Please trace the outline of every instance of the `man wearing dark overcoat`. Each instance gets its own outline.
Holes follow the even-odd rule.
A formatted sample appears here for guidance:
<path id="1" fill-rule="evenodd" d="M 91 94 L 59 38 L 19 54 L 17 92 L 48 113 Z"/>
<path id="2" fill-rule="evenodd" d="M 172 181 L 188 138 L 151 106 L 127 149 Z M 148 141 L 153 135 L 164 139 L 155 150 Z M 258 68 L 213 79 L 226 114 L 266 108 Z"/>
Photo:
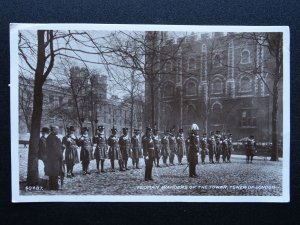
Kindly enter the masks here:
<path id="1" fill-rule="evenodd" d="M 46 165 L 47 161 L 46 148 L 46 142 L 47 136 L 48 136 L 50 131 L 48 127 L 43 127 L 41 131 L 42 135 L 39 140 L 39 144 L 38 159 L 42 160 L 44 165 L 44 172 L 45 170 Z"/>
<path id="2" fill-rule="evenodd" d="M 130 155 L 131 147 L 130 139 L 128 135 L 128 128 L 123 128 L 122 131 L 123 131 L 123 135 L 119 138 L 119 142 L 118 142 L 120 149 L 120 151 L 122 155 L 122 166 L 123 170 L 129 170 L 129 168 L 127 166 L 129 155 Z"/>
<path id="3" fill-rule="evenodd" d="M 73 168 L 76 163 L 79 163 L 79 160 L 77 150 L 78 146 L 77 145 L 77 140 L 78 140 L 74 133 L 75 133 L 75 129 L 74 126 L 71 126 L 67 128 L 67 134 L 62 140 L 63 147 L 65 150 L 65 161 L 67 169 L 67 178 L 74 177 Z"/>
<path id="4" fill-rule="evenodd" d="M 153 164 L 155 157 L 154 147 L 154 143 L 152 135 L 152 129 L 149 127 L 147 127 L 146 130 L 146 134 L 144 135 L 142 139 L 143 149 L 143 153 L 145 160 L 146 167 L 145 168 L 145 181 L 153 180 L 152 176 L 152 172 Z"/>
<path id="5" fill-rule="evenodd" d="M 49 189 L 52 190 L 58 190 L 58 176 L 62 176 L 62 162 L 63 158 L 62 145 L 61 140 L 57 137 L 58 131 L 58 127 L 54 126 L 50 128 L 51 132 L 48 136 L 46 140 L 46 154 L 47 158 L 46 169 L 46 175 L 49 176 Z"/>
<path id="6" fill-rule="evenodd" d="M 135 129 L 134 128 L 134 133 L 131 139 L 132 153 L 131 155 L 132 159 L 133 168 L 140 169 L 139 166 L 139 158 L 143 157 L 142 156 L 142 153 L 139 138 L 139 130 Z"/>
<path id="7" fill-rule="evenodd" d="M 81 132 L 82 136 L 78 139 L 77 144 L 77 145 L 81 147 L 80 155 L 80 159 L 82 163 L 83 176 L 84 175 L 90 174 L 89 167 L 90 162 L 93 158 L 93 146 L 92 141 L 88 134 L 88 129 L 87 127 L 83 127 L 81 130 Z"/>
<path id="8" fill-rule="evenodd" d="M 179 130 L 179 133 L 176 140 L 177 142 L 177 155 L 179 164 L 182 165 L 182 160 L 183 156 L 185 153 L 185 148 L 186 148 L 185 144 L 185 140 L 183 132 L 183 130 L 181 127 Z"/>
<path id="9" fill-rule="evenodd" d="M 119 163 L 120 171 L 123 171 L 121 163 L 121 155 L 119 150 L 117 134 L 117 130 L 114 126 L 111 130 L 111 134 L 112 133 L 108 139 L 108 143 L 109 149 L 108 154 L 111 164 L 111 171 L 114 172 L 115 172 L 114 163 L 115 160 L 119 160 Z"/>
<path id="10" fill-rule="evenodd" d="M 104 133 L 104 126 L 98 126 L 97 133 L 93 138 L 93 144 L 96 144 L 96 147 L 94 152 L 94 156 L 96 160 L 97 173 L 100 173 L 99 165 L 101 161 L 101 172 L 104 173 L 104 164 L 105 160 L 107 157 L 107 140 Z"/>

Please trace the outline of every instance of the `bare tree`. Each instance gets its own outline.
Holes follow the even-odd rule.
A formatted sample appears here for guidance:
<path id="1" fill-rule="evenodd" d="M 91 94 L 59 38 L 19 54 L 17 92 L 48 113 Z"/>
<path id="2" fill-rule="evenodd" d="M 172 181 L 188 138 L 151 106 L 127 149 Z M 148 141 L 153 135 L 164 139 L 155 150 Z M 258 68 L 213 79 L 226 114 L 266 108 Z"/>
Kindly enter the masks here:
<path id="1" fill-rule="evenodd" d="M 19 32 L 19 40 L 18 44 L 19 54 L 23 65 L 25 65 L 26 69 L 34 75 L 33 94 L 33 109 L 31 117 L 31 124 L 29 145 L 28 162 L 27 181 L 28 185 L 37 185 L 39 180 L 38 167 L 38 157 L 37 157 L 39 137 L 40 137 L 40 130 L 43 108 L 43 87 L 46 80 L 54 67 L 57 57 L 66 57 L 86 63 L 92 63 L 99 64 L 99 61 L 92 61 L 83 57 L 82 55 L 100 55 L 109 50 L 101 50 L 98 45 L 97 48 L 91 44 L 92 35 L 85 32 L 71 31 L 38 30 L 36 34 L 24 31 Z M 85 48 L 81 48 L 77 46 L 85 46 Z M 78 45 L 74 45 L 75 42 Z"/>

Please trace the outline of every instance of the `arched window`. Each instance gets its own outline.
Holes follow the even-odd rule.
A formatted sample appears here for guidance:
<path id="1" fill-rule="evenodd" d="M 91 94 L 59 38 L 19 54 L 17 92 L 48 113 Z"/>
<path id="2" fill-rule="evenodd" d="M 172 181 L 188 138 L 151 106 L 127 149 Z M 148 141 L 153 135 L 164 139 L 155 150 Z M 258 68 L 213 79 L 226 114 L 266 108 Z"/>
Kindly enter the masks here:
<path id="1" fill-rule="evenodd" d="M 221 103 L 217 102 L 215 102 L 214 104 L 213 102 L 212 108 L 212 112 L 211 117 L 212 123 L 216 124 L 220 124 L 222 121 L 222 107 Z"/>
<path id="2" fill-rule="evenodd" d="M 188 96 L 196 96 L 197 94 L 197 86 L 195 82 L 194 81 L 190 81 L 186 84 L 185 88 L 187 97 Z"/>
<path id="3" fill-rule="evenodd" d="M 196 68 L 196 63 L 194 58 L 190 58 L 189 61 L 189 70 L 195 70 Z"/>
<path id="4" fill-rule="evenodd" d="M 247 50 L 243 50 L 241 53 L 241 64 L 246 64 L 250 63 L 250 52 Z"/>
<path id="5" fill-rule="evenodd" d="M 186 111 L 186 122 L 187 124 L 191 124 L 195 122 L 196 119 L 197 121 L 197 114 L 196 109 L 194 105 L 188 105 Z"/>
<path id="6" fill-rule="evenodd" d="M 240 85 L 240 91 L 243 92 L 247 92 L 251 91 L 252 87 L 251 86 L 251 81 L 249 77 L 245 76 L 241 78 Z"/>
<path id="7" fill-rule="evenodd" d="M 217 67 L 221 66 L 221 62 L 222 64 L 221 59 L 221 58 L 219 54 L 216 54 L 214 57 L 213 61 L 213 65 Z"/>
<path id="8" fill-rule="evenodd" d="M 171 82 L 167 82 L 164 87 L 163 92 L 163 97 L 172 97 L 174 94 L 174 86 Z"/>
<path id="9" fill-rule="evenodd" d="M 219 78 L 215 78 L 212 83 L 212 93 L 215 94 L 219 94 L 223 93 L 223 83 L 221 79 Z"/>
<path id="10" fill-rule="evenodd" d="M 172 64 L 169 60 L 167 63 L 166 61 L 165 68 L 166 73 L 167 72 L 171 72 L 172 68 Z"/>

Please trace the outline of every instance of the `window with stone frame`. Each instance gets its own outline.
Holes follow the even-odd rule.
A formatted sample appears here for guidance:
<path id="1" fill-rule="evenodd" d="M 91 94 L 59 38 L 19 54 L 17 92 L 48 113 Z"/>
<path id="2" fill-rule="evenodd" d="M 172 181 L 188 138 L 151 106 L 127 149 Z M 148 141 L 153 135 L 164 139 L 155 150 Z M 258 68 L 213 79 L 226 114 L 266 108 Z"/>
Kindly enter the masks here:
<path id="1" fill-rule="evenodd" d="M 169 61 L 167 61 L 165 65 L 165 72 L 170 73 L 172 70 L 172 63 Z"/>
<path id="2" fill-rule="evenodd" d="M 171 83 L 169 82 L 165 84 L 163 92 L 163 97 L 172 97 L 174 94 L 174 85 Z"/>
<path id="3" fill-rule="evenodd" d="M 245 76 L 243 76 L 240 81 L 240 91 L 243 92 L 250 92 L 252 89 L 251 79 L 249 77 Z"/>
<path id="4" fill-rule="evenodd" d="M 221 56 L 218 54 L 216 54 L 213 59 L 213 65 L 216 67 L 220 67 L 222 65 Z"/>
<path id="5" fill-rule="evenodd" d="M 223 83 L 221 79 L 219 78 L 215 78 L 214 80 L 213 78 L 212 87 L 212 93 L 215 94 L 222 94 L 223 92 Z"/>
<path id="6" fill-rule="evenodd" d="M 253 110 L 249 109 L 246 109 L 241 111 L 241 117 L 240 126 L 246 128 L 252 127 L 256 127 L 257 125 L 257 121 L 254 113 Z"/>
<path id="7" fill-rule="evenodd" d="M 185 89 L 186 96 L 196 96 L 197 94 L 197 86 L 195 82 L 194 81 L 190 81 L 186 84 Z"/>
<path id="8" fill-rule="evenodd" d="M 195 70 L 196 68 L 196 60 L 194 58 L 190 58 L 189 61 L 189 70 Z"/>
<path id="9" fill-rule="evenodd" d="M 250 52 L 247 50 L 243 50 L 241 53 L 241 64 L 246 64 L 250 63 Z"/>

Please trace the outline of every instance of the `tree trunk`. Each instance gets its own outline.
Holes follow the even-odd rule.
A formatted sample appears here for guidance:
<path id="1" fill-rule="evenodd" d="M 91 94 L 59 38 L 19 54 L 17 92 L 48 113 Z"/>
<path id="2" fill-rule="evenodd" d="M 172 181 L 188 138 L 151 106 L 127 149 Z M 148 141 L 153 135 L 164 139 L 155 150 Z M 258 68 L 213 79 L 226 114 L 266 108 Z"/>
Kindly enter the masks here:
<path id="1" fill-rule="evenodd" d="M 152 128 L 154 128 L 155 122 L 155 114 L 154 116 L 155 112 L 155 107 L 154 98 L 155 100 L 154 91 L 154 83 L 151 79 L 151 124 Z"/>
<path id="2" fill-rule="evenodd" d="M 40 135 L 40 131 L 42 115 L 43 97 L 43 93 L 42 88 L 44 83 L 44 79 L 43 75 L 44 73 L 45 59 L 44 36 L 45 31 L 39 30 L 38 33 L 38 43 L 37 64 L 35 74 L 34 88 L 33 105 L 33 110 L 31 120 L 30 138 L 29 143 L 28 161 L 27 180 L 27 185 L 32 186 L 37 185 L 39 180 L 38 159 L 38 147 Z"/>
<path id="3" fill-rule="evenodd" d="M 277 126 L 278 118 L 277 120 L 278 104 L 278 83 L 279 83 L 278 79 L 275 78 L 273 88 L 273 92 L 272 111 L 272 148 L 271 157 L 271 161 L 278 161 L 278 148 L 277 131 Z"/>

